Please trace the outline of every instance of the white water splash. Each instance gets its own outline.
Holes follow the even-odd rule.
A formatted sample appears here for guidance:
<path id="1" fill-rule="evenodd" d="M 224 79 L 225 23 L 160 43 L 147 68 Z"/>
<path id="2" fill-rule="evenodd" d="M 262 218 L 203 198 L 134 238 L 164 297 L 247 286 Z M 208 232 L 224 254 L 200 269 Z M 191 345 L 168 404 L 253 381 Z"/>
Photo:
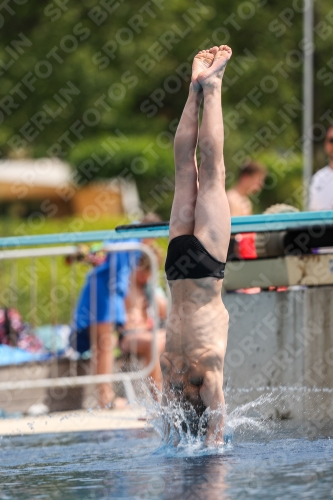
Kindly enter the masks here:
<path id="1" fill-rule="evenodd" d="M 212 411 L 207 408 L 199 418 L 194 408 L 189 406 L 185 409 L 183 405 L 175 399 L 169 400 L 154 387 L 153 388 L 151 381 L 139 383 L 139 390 L 140 396 L 137 402 L 146 409 L 147 421 L 161 437 L 162 445 L 156 452 L 165 455 L 189 456 L 200 455 L 223 454 L 233 447 L 233 438 L 235 431 L 240 432 L 269 433 L 269 426 L 267 420 L 260 414 L 260 408 L 266 404 L 272 404 L 279 394 L 267 394 L 259 396 L 256 400 L 240 405 L 228 414 L 228 407 Z M 225 423 L 224 430 L 224 443 L 214 446 L 207 446 L 205 439 L 208 417 L 213 416 L 222 416 Z M 158 400 L 164 399 L 163 405 L 154 399 L 152 392 L 158 395 Z M 215 429 L 215 435 L 221 430 Z"/>
<path id="2" fill-rule="evenodd" d="M 185 409 L 177 400 L 167 401 L 164 394 L 164 402 L 163 406 L 153 398 L 151 382 L 141 383 L 139 389 L 140 395 L 138 403 L 145 407 L 148 421 L 161 438 L 162 445 L 157 452 L 169 455 L 186 456 L 213 454 L 223 454 L 230 450 L 237 441 L 252 440 L 272 438 L 281 428 L 281 420 L 290 418 L 289 409 L 293 403 L 308 402 L 307 408 L 314 407 L 318 396 L 329 395 L 333 390 L 329 388 L 289 387 L 265 387 L 257 389 L 225 389 L 225 395 L 227 404 L 223 415 L 225 424 L 224 431 L 224 444 L 209 448 L 205 443 L 205 435 L 208 417 L 211 413 L 208 408 L 199 418 L 193 407 Z M 305 420 L 311 420 L 310 415 L 303 414 L 296 417 Z M 154 388 L 160 401 L 163 396 Z"/>

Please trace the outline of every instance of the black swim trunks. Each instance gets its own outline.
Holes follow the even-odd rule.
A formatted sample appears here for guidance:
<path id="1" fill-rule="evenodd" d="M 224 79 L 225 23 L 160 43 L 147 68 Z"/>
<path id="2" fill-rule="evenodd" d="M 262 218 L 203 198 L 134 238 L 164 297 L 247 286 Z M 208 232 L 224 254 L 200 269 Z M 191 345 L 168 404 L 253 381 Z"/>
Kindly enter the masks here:
<path id="1" fill-rule="evenodd" d="M 198 279 L 208 277 L 212 277 L 220 279 L 224 278 L 225 263 L 219 261 L 211 255 L 194 235 L 181 235 L 172 239 L 169 243 L 165 265 L 165 271 L 168 280 L 191 279 Z"/>

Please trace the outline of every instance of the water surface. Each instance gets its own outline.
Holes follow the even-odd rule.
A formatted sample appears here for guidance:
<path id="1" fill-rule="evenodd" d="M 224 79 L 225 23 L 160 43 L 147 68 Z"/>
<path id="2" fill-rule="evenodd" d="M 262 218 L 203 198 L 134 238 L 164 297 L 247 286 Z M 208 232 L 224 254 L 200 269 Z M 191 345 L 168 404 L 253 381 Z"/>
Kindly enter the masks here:
<path id="1" fill-rule="evenodd" d="M 232 443 L 218 450 L 206 450 L 189 446 L 177 450 L 164 447 L 159 436 L 154 430 L 108 431 L 4 437 L 0 441 L 0 500 L 25 499 L 63 499 L 67 500 L 82 499 L 208 499 L 288 499 L 305 498 L 319 500 L 333 498 L 333 442 L 330 429 L 322 430 L 318 425 L 316 434 L 307 425 L 286 421 L 278 424 L 271 423 L 265 424 L 265 429 L 241 428 L 235 430 Z"/>

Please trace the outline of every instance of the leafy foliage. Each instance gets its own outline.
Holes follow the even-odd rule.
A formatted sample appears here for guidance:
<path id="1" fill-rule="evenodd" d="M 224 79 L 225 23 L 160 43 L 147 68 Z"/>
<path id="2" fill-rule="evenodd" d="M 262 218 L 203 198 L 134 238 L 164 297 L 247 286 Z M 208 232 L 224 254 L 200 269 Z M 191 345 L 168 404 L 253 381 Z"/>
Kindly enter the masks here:
<path id="1" fill-rule="evenodd" d="M 43 3 L 32 1 L 3 9 L 2 36 L 0 51 L 2 82 L 1 88 L 0 139 L 2 156 L 12 155 L 22 147 L 35 157 L 56 155 L 69 160 L 76 168 L 95 151 L 102 155 L 104 140 L 116 142 L 120 133 L 128 139 L 95 175 L 113 176 L 128 169 L 137 181 L 144 204 L 154 205 L 154 190 L 164 176 L 172 181 L 172 149 L 157 145 L 158 159 L 144 153 L 149 164 L 144 174 L 133 172 L 132 163 L 150 142 L 156 143 L 161 132 L 174 133 L 186 97 L 191 63 L 194 54 L 203 47 L 228 43 L 233 49 L 233 58 L 226 71 L 223 96 L 226 137 L 225 153 L 230 183 L 244 157 L 286 156 L 290 167 L 296 164 L 294 155 L 300 156 L 302 131 L 303 3 L 284 0 L 254 0 L 240 3 L 223 0 L 196 1 L 178 0 L 147 2 L 143 0 L 96 2 L 92 0 Z M 332 61 L 331 46 L 333 19 L 330 2 L 315 3 L 315 121 L 324 128 L 333 117 L 323 117 L 331 106 Z M 323 165 L 322 136 L 317 134 L 315 160 L 317 168 Z M 165 216 L 170 209 L 171 195 L 165 194 L 157 209 Z M 285 189 L 282 179 L 275 194 L 278 201 L 284 201 Z M 292 181 L 302 183 L 298 165 Z M 273 191 L 269 190 L 262 198 L 266 202 Z M 284 184 L 289 183 L 289 177 L 284 177 Z"/>

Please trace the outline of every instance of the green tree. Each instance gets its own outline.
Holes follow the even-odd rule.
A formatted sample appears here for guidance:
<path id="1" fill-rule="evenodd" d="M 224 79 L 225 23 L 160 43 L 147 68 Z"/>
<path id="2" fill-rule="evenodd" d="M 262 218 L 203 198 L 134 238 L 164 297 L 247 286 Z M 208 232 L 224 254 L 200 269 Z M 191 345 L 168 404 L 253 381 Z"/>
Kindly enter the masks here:
<path id="1" fill-rule="evenodd" d="M 2 79 L 0 103 L 0 142 L 3 156 L 16 154 L 22 148 L 33 156 L 56 155 L 74 162 L 76 167 L 85 159 L 85 152 L 94 147 L 100 151 L 107 135 L 115 142 L 121 133 L 128 138 L 125 150 L 109 161 L 98 175 L 116 176 L 130 162 L 129 153 L 139 154 L 142 145 L 157 141 L 161 132 L 173 133 L 187 94 L 192 56 L 201 48 L 226 42 L 233 48 L 233 55 L 225 74 L 223 101 L 226 132 L 225 154 L 230 184 L 238 168 L 246 157 L 259 158 L 263 155 L 281 156 L 293 166 L 300 154 L 302 143 L 302 113 L 303 15 L 301 2 L 256 0 L 232 3 L 225 0 L 193 1 L 184 0 L 152 1 L 134 0 L 130 3 L 117 0 L 97 3 L 91 0 L 42 4 L 32 0 L 22 5 L 9 5 L 1 11 L 2 39 L 0 50 L 0 68 Z M 333 18 L 331 5 L 327 2 L 316 3 L 315 30 L 315 120 L 325 128 L 331 118 L 326 114 L 330 109 L 330 84 L 333 80 L 331 48 Z M 147 201 L 150 192 L 166 172 L 172 180 L 172 153 L 166 148 L 159 161 L 151 162 L 141 181 L 135 173 L 142 197 Z M 323 165 L 320 132 L 316 144 L 316 167 Z M 166 212 L 171 202 L 164 199 L 161 211 Z"/>

